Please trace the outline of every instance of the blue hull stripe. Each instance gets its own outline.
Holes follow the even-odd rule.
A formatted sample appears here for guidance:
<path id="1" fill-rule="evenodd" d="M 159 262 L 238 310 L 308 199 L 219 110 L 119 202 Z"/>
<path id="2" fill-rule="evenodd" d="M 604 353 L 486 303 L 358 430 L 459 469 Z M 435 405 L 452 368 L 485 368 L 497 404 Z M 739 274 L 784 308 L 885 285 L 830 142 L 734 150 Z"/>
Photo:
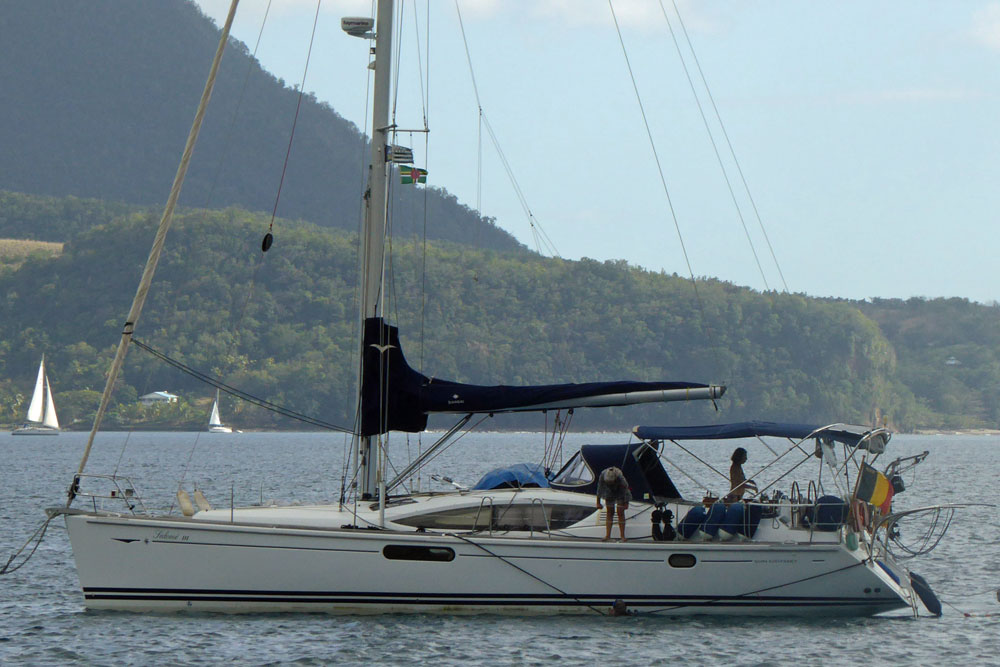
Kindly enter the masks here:
<path id="1" fill-rule="evenodd" d="M 497 594 L 474 593 L 466 594 L 428 593 L 419 594 L 403 593 L 265 591 L 190 589 L 143 589 L 85 588 L 84 593 L 87 600 L 150 601 L 177 602 L 197 601 L 260 602 L 316 604 L 372 604 L 506 606 L 609 605 L 619 597 L 627 601 L 630 606 L 706 606 L 761 607 L 828 606 L 833 607 L 856 606 L 875 606 L 898 607 L 904 603 L 897 598 L 774 596 L 689 596 L 623 595 Z"/>

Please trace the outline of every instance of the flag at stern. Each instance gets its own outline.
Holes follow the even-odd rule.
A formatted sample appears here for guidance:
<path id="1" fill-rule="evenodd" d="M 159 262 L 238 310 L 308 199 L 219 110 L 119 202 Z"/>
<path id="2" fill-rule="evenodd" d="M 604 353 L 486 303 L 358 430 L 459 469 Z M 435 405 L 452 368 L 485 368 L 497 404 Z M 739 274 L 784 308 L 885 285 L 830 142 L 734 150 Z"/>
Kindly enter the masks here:
<path id="1" fill-rule="evenodd" d="M 889 514 L 891 503 L 894 493 L 893 487 L 890 481 L 885 475 L 866 463 L 861 466 L 856 493 L 856 499 L 878 506 L 882 514 Z"/>

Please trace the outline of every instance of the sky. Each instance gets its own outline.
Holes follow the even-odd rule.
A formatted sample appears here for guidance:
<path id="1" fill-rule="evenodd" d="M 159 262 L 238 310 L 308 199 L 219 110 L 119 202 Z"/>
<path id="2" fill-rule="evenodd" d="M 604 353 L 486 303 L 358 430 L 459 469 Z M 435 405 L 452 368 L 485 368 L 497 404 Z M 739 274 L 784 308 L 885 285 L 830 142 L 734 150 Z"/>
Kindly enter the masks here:
<path id="1" fill-rule="evenodd" d="M 916 0 L 805 2 L 794 0 L 537 0 L 457 0 L 468 45 L 467 57 L 455 0 L 397 2 L 402 23 L 395 123 L 405 130 L 430 127 L 430 134 L 403 133 L 396 142 L 414 147 L 417 164 L 429 170 L 428 184 L 446 189 L 533 249 L 537 247 L 528 217 L 479 113 L 491 129 L 536 223 L 562 258 L 622 259 L 654 271 L 712 277 L 755 288 L 846 298 L 962 297 L 988 304 L 1000 298 L 1000 1 Z M 291 85 L 304 81 L 304 88 L 361 128 L 367 119 L 368 43 L 340 31 L 340 17 L 373 15 L 371 2 L 321 0 L 312 55 L 308 51 L 318 0 L 271 0 L 242 0 L 233 31 L 271 72 Z M 229 0 L 195 0 L 221 26 Z M 678 12 L 696 57 L 687 47 Z"/>

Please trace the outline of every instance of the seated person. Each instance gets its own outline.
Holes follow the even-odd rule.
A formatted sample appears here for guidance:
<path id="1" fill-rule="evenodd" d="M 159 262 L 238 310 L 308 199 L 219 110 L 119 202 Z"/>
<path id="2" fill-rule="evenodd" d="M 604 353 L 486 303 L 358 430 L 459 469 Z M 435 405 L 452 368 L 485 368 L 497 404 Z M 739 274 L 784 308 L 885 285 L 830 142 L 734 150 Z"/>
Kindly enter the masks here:
<path id="1" fill-rule="evenodd" d="M 748 460 L 747 450 L 739 446 L 734 452 L 731 458 L 732 462 L 730 469 L 730 484 L 731 490 L 724 500 L 728 503 L 737 502 L 741 500 L 748 489 L 756 493 L 757 489 L 756 483 L 752 480 L 747 480 L 742 468 L 742 464 Z"/>

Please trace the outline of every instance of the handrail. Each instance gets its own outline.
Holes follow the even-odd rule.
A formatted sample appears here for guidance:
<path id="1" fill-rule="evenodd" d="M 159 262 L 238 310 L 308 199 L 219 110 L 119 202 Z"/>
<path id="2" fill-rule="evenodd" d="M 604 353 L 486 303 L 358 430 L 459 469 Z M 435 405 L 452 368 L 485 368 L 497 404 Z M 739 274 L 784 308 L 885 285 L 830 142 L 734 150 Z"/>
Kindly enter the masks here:
<path id="1" fill-rule="evenodd" d="M 531 507 L 533 508 L 536 502 L 540 505 L 542 516 L 546 525 L 546 532 L 549 538 L 551 538 L 551 528 L 548 516 L 545 510 L 544 500 L 541 498 L 533 498 L 531 502 Z M 529 520 L 530 536 L 533 537 L 534 527 L 534 523 Z"/>
<path id="2" fill-rule="evenodd" d="M 810 522 L 809 531 L 809 543 L 813 543 L 815 527 L 817 522 L 818 508 L 818 489 L 814 481 L 810 479 L 807 488 L 807 503 L 814 508 Z"/>
<path id="3" fill-rule="evenodd" d="M 478 521 L 484 506 L 488 500 L 490 511 L 490 515 L 488 519 L 488 527 L 490 536 L 493 536 L 493 517 L 492 517 L 494 506 L 492 496 L 484 496 L 481 500 L 473 525 L 473 530 L 478 531 Z"/>
<path id="4" fill-rule="evenodd" d="M 148 512 L 131 479 L 127 477 L 120 477 L 116 475 L 81 473 L 75 473 L 73 479 L 72 489 L 75 497 L 91 497 L 94 511 L 98 511 L 96 499 L 122 501 L 132 514 L 136 514 L 135 507 L 138 506 L 143 514 Z M 102 479 L 110 481 L 116 487 L 108 494 L 92 493 L 81 490 L 80 481 L 83 478 Z M 119 480 L 125 484 L 120 485 Z"/>
<path id="5" fill-rule="evenodd" d="M 789 498 L 791 507 L 791 527 L 793 528 L 797 526 L 801 518 L 800 514 L 801 514 L 799 506 L 802 501 L 801 491 L 797 481 L 793 481 L 790 490 Z"/>

